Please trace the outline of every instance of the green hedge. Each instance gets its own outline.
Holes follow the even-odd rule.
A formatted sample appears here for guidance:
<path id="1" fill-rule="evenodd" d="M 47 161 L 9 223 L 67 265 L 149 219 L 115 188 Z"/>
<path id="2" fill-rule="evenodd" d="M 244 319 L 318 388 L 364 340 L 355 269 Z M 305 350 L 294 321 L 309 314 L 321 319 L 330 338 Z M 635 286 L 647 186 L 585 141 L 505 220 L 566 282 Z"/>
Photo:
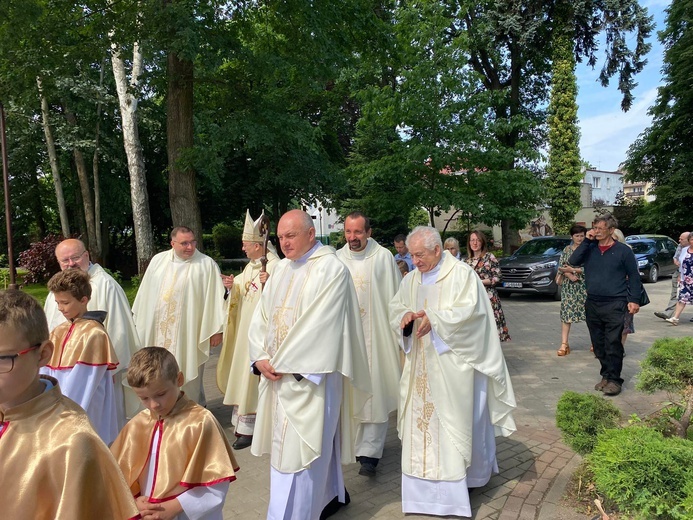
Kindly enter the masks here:
<path id="1" fill-rule="evenodd" d="M 595 477 L 597 489 L 615 502 L 622 512 L 633 514 L 640 520 L 681 520 L 693 518 L 693 443 L 679 438 L 666 438 L 659 432 L 646 427 L 632 426 L 627 428 L 608 430 L 601 434 L 588 460 Z"/>
<path id="2" fill-rule="evenodd" d="M 600 396 L 589 394 L 581 394 L 576 392 L 568 391 L 563 394 L 557 403 L 556 420 L 557 427 L 561 430 L 565 442 L 575 451 L 583 455 L 591 451 L 597 441 L 597 436 L 606 430 L 617 426 L 621 416 L 620 411 L 611 402 Z"/>

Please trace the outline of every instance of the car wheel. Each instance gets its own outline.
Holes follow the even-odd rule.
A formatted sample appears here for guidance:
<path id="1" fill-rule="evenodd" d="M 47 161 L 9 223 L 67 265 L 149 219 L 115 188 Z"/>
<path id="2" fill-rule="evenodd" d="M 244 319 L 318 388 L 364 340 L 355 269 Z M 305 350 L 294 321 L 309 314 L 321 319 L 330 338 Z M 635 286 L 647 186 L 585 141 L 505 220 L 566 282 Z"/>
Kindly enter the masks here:
<path id="1" fill-rule="evenodd" d="M 658 281 L 659 275 L 659 269 L 656 263 L 651 268 L 649 273 L 648 276 L 648 282 L 652 283 L 656 283 Z"/>
<path id="2" fill-rule="evenodd" d="M 553 296 L 554 301 L 561 301 L 561 286 L 558 286 L 557 285 L 556 290 Z"/>

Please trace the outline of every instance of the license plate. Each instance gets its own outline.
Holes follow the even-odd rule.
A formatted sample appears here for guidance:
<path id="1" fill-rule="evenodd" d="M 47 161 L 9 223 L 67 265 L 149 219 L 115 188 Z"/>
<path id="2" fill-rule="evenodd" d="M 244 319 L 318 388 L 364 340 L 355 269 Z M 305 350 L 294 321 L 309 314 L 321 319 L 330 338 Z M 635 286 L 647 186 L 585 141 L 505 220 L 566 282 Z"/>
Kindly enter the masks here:
<path id="1" fill-rule="evenodd" d="M 522 283 L 520 282 L 503 282 L 503 287 L 512 288 L 522 288 Z"/>

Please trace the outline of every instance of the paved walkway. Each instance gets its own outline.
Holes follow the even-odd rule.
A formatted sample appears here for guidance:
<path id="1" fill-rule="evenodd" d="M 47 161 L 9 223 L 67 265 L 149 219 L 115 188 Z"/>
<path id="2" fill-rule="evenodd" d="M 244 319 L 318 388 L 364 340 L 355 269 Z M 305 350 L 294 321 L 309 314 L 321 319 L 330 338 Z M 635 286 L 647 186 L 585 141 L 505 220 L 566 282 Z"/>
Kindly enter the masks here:
<path id="1" fill-rule="evenodd" d="M 564 506 L 561 501 L 568 480 L 580 461 L 580 457 L 564 444 L 555 425 L 555 408 L 557 400 L 564 391 L 590 392 L 599 380 L 599 364 L 589 351 L 590 342 L 585 323 L 574 325 L 570 340 L 572 353 L 563 359 L 555 355 L 560 342 L 559 302 L 515 294 L 502 300 L 512 340 L 503 347 L 511 375 L 518 405 L 515 415 L 518 431 L 508 438 L 498 438 L 497 450 L 500 473 L 492 477 L 488 485 L 471 492 L 474 520 L 590 520 Z M 653 316 L 653 311 L 663 309 L 669 297 L 670 281 L 667 277 L 656 284 L 645 285 L 652 301 L 635 319 L 636 333 L 628 339 L 623 374 L 625 381 L 623 393 L 611 399 L 622 411 L 625 420 L 633 413 L 644 416 L 658 409 L 667 398 L 665 394 L 645 395 L 634 389 L 636 375 L 647 348 L 659 337 L 693 335 L 693 323 L 689 323 L 690 313 L 684 313 L 680 326 L 675 327 Z M 344 467 L 344 478 L 353 502 L 333 517 L 337 520 L 432 518 L 418 515 L 406 515 L 401 512 L 399 443 L 392 417 L 384 455 L 378 467 L 378 475 L 373 478 L 359 476 L 357 463 Z M 269 457 L 253 457 L 246 449 L 235 453 L 241 467 L 236 482 L 231 484 L 224 511 L 224 519 L 265 519 L 269 492 Z M 223 406 L 214 379 L 217 356 L 208 363 L 205 378 L 209 407 L 219 419 L 232 439 L 229 408 Z"/>

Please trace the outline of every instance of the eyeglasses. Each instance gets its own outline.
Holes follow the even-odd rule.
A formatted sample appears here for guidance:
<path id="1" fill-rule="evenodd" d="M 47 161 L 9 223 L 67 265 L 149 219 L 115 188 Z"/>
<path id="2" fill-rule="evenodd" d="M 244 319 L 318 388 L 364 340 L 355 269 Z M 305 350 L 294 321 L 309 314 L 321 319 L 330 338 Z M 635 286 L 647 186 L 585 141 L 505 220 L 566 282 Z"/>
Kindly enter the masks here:
<path id="1" fill-rule="evenodd" d="M 86 252 L 86 250 L 79 254 L 80 255 L 76 255 L 63 259 L 59 260 L 60 265 L 68 265 L 71 263 L 77 263 L 83 256 Z"/>
<path id="2" fill-rule="evenodd" d="M 196 240 L 192 240 L 192 241 L 179 242 L 175 241 L 174 242 L 185 248 L 192 246 L 196 246 L 197 242 Z"/>
<path id="3" fill-rule="evenodd" d="M 15 354 L 9 355 L 4 355 L 0 356 L 0 374 L 4 373 L 8 373 L 12 371 L 14 367 L 15 360 L 22 355 L 37 349 L 41 347 L 41 343 L 39 343 L 21 351 Z"/>

